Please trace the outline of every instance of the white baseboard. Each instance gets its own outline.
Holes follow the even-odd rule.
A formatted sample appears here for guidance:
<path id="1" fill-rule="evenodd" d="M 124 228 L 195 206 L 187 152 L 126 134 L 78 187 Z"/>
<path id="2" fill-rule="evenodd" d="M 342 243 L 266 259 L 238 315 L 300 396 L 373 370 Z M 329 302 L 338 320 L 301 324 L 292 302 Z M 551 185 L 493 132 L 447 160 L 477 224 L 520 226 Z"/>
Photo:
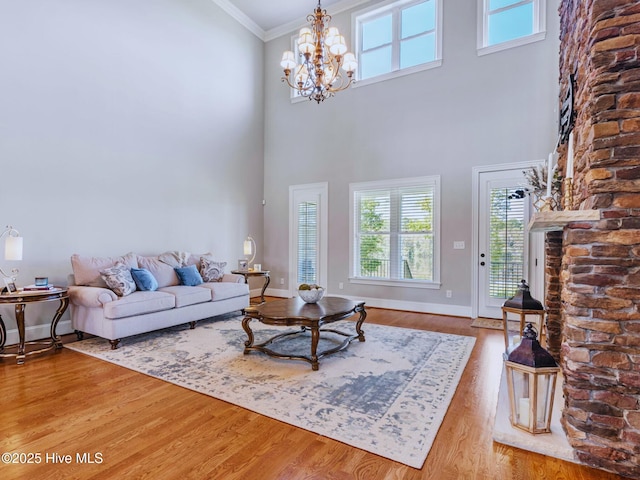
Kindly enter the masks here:
<path id="1" fill-rule="evenodd" d="M 388 299 L 361 297 L 352 297 L 338 293 L 328 292 L 327 295 L 339 296 L 353 300 L 359 300 L 364 301 L 367 306 L 393 310 L 409 311 L 461 317 L 471 317 L 471 306 L 465 306 L 440 304 L 417 302 L 411 302 Z M 288 290 L 267 289 L 264 295 L 287 298 L 291 296 Z"/>
<path id="2" fill-rule="evenodd" d="M 38 340 L 50 338 L 50 332 L 51 324 L 42 324 L 40 325 L 30 326 L 25 329 L 25 337 L 26 341 Z M 56 330 L 56 335 L 63 335 L 73 333 L 73 329 L 71 325 L 71 319 L 67 320 L 61 320 L 58 324 Z M 14 345 L 19 343 L 19 334 L 17 328 L 16 329 L 8 330 L 7 333 L 6 345 Z"/>

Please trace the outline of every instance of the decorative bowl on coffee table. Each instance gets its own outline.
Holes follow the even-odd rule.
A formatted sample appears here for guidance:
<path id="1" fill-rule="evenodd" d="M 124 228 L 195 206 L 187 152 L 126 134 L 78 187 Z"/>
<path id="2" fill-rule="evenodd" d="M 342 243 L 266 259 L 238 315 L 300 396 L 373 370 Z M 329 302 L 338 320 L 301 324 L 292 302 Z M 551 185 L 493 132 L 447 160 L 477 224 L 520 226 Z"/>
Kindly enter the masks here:
<path id="1" fill-rule="evenodd" d="M 321 287 L 315 287 L 317 288 L 305 289 L 299 289 L 298 294 L 302 300 L 308 303 L 315 303 L 319 301 L 323 297 L 324 293 L 324 289 Z"/>

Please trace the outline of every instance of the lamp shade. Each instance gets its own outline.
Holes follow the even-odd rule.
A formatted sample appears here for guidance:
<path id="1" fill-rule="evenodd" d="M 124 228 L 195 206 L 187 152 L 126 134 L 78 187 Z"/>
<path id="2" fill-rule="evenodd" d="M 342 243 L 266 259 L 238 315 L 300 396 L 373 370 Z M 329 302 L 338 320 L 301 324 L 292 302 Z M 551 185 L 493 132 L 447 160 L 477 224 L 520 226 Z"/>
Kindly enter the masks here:
<path id="1" fill-rule="evenodd" d="M 285 51 L 283 54 L 282 58 L 281 63 L 282 68 L 286 70 L 292 70 L 295 68 L 296 64 L 294 54 L 292 51 Z"/>
<path id="2" fill-rule="evenodd" d="M 344 70 L 348 72 L 352 72 L 356 70 L 357 66 L 357 62 L 354 54 L 349 52 L 344 55 L 343 64 L 342 66 Z"/>
<path id="3" fill-rule="evenodd" d="M 244 255 L 252 255 L 253 251 L 252 250 L 252 244 L 251 240 L 248 239 L 244 241 L 243 245 L 243 249 Z"/>
<path id="4" fill-rule="evenodd" d="M 4 253 L 5 260 L 22 260 L 23 248 L 23 237 L 17 236 L 7 236 L 5 243 L 5 255 Z"/>

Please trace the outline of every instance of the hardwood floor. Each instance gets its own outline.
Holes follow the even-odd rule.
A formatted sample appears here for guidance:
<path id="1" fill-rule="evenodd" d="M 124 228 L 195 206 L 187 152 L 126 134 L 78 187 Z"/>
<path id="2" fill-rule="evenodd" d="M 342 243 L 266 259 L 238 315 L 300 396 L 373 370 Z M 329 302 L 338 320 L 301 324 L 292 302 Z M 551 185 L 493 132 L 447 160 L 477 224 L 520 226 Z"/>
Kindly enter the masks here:
<path id="1" fill-rule="evenodd" d="M 31 464 L 0 464 L 0 476 L 3 480 L 31 478 L 46 479 L 135 479 L 296 479 L 432 479 L 436 480 L 461 479 L 619 479 L 617 475 L 493 443 L 492 432 L 501 368 L 502 331 L 472 328 L 469 319 L 376 309 L 370 308 L 366 323 L 375 323 L 475 336 L 476 345 L 446 416 L 423 468 L 418 470 L 265 417 L 227 403 L 67 349 L 28 358 L 24 365 L 18 366 L 8 359 L 0 362 L 0 453 L 26 454 L 17 460 L 33 460 Z M 75 336 L 67 336 L 64 341 L 75 341 Z"/>

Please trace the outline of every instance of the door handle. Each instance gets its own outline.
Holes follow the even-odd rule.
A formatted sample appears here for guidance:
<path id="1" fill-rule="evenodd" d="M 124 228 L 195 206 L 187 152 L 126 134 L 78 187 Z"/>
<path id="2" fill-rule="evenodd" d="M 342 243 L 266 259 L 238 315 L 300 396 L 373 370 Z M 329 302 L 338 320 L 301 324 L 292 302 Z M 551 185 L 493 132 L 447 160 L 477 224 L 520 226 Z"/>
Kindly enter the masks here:
<path id="1" fill-rule="evenodd" d="M 485 266 L 485 262 L 483 261 L 481 262 L 480 263 L 481 266 Z"/>

